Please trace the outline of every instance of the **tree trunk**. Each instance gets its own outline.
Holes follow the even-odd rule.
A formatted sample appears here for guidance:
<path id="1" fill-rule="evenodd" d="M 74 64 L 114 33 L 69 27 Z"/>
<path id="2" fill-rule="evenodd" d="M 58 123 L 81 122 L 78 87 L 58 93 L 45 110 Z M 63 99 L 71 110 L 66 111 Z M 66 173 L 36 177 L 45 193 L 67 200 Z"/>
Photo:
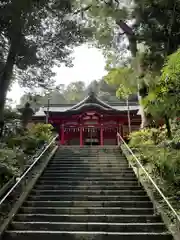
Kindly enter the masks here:
<path id="1" fill-rule="evenodd" d="M 0 137 L 2 136 L 4 124 L 4 110 L 6 99 L 7 92 L 10 85 L 12 75 L 13 71 L 13 67 L 15 62 L 16 55 L 14 50 L 13 49 L 13 44 L 11 44 L 5 65 L 0 75 Z"/>
<path id="2" fill-rule="evenodd" d="M 167 131 L 167 136 L 170 140 L 172 137 L 171 127 L 170 124 L 169 119 L 166 114 L 164 118 Z"/>
<path id="3" fill-rule="evenodd" d="M 145 111 L 145 109 L 142 103 L 142 100 L 147 97 L 148 93 L 148 89 L 145 83 L 144 84 L 138 85 L 138 96 L 140 107 L 141 120 L 141 124 L 140 128 L 143 129 L 149 126 L 150 126 L 151 122 L 152 118 L 151 120 L 150 114 L 149 116 Z"/>
<path id="4" fill-rule="evenodd" d="M 125 23 L 126 22 L 119 20 L 121 21 L 117 21 L 116 23 L 123 31 L 126 35 L 128 39 L 129 43 L 129 49 L 134 60 L 136 59 L 138 51 L 137 44 L 137 38 L 133 31 L 134 30 Z M 146 86 L 139 86 L 139 82 L 138 85 L 138 98 L 140 106 L 141 124 L 141 129 L 148 127 L 150 124 L 150 120 L 146 114 L 145 110 L 141 102 L 142 99 L 148 95 L 148 90 Z M 138 61 L 138 65 L 134 66 L 138 73 L 138 75 L 142 75 L 143 74 L 141 66 L 139 62 Z"/>

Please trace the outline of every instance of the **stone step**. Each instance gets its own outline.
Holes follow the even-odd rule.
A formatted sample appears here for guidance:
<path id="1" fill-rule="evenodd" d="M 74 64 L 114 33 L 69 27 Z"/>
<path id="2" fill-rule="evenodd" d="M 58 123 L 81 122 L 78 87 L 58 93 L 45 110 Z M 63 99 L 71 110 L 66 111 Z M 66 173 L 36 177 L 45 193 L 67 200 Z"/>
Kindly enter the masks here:
<path id="1" fill-rule="evenodd" d="M 134 173 L 132 172 L 127 172 L 129 173 L 125 172 L 114 173 L 110 172 L 112 173 L 95 172 L 97 173 L 89 172 L 65 172 L 51 171 L 47 170 L 47 172 L 46 170 L 42 176 L 47 176 L 52 174 L 53 176 L 53 174 L 57 176 L 59 175 L 62 176 L 68 176 L 66 177 L 70 176 L 71 177 L 75 175 L 76 177 L 77 175 L 83 177 L 81 176 L 85 177 L 89 176 L 90 177 L 101 177 L 99 176 L 107 177 L 122 176 L 120 177 L 125 176 L 134 176 Z"/>
<path id="2" fill-rule="evenodd" d="M 35 214 L 39 213 L 48 214 L 75 214 L 79 215 L 86 214 L 105 214 L 105 215 L 110 214 L 121 215 L 119 214 L 135 215 L 139 214 L 140 215 L 149 214 L 147 215 L 152 214 L 154 213 L 153 208 L 133 208 L 127 207 L 129 208 L 111 207 L 66 207 L 47 207 L 41 206 L 43 207 L 21 207 L 19 211 L 19 213 L 31 213 Z"/>
<path id="3" fill-rule="evenodd" d="M 120 183 L 127 181 L 127 182 L 136 181 L 137 183 L 137 179 L 134 177 L 123 178 L 116 180 L 88 180 L 90 181 L 86 180 L 81 180 L 80 182 L 73 179 L 74 180 L 62 180 L 62 177 L 58 176 L 54 176 L 53 178 L 53 176 L 47 177 L 41 176 L 39 180 L 41 181 L 46 180 L 46 181 L 51 180 L 49 181 L 56 180 L 60 180 L 62 184 L 66 184 L 75 185 L 79 184 L 84 185 L 84 184 L 87 185 L 92 184 L 92 185 L 96 184 L 101 185 L 111 185 L 109 186 L 113 185 L 117 185 L 122 184 Z"/>
<path id="4" fill-rule="evenodd" d="M 128 187 L 139 186 L 137 181 L 122 181 L 118 183 L 120 184 L 115 185 L 97 184 L 86 184 L 80 183 L 83 185 L 79 185 L 79 183 L 73 184 L 72 185 L 68 184 L 64 184 L 59 180 L 54 179 L 56 180 L 39 180 L 36 185 L 58 185 L 62 188 L 60 189 L 100 189 L 104 190 L 105 189 L 110 190 L 121 189 L 123 187 Z"/>
<path id="5" fill-rule="evenodd" d="M 113 240 L 165 240 L 173 240 L 172 236 L 168 233 L 167 232 L 159 233 L 153 232 L 133 233 L 129 233 L 121 232 L 123 233 L 115 232 L 117 233 L 105 231 L 103 232 L 87 232 L 83 232 L 55 231 L 48 231 L 50 230 L 43 231 L 39 231 L 25 230 L 23 231 L 7 231 L 4 237 L 5 237 L 4 240 L 27 240 L 38 239 L 40 238 L 44 240 L 61 240 L 59 239 L 66 240 Z"/>
<path id="6" fill-rule="evenodd" d="M 13 221 L 10 226 L 10 230 L 15 230 L 13 229 L 20 230 L 35 230 L 33 231 L 41 230 L 62 231 L 93 231 L 97 232 L 99 231 L 120 232 L 155 232 L 157 233 L 166 231 L 165 227 L 163 223 L 113 223 L 87 222 L 88 223 L 81 222 L 78 223 L 74 222 L 60 222 L 62 223 L 56 222 L 17 222 Z"/>
<path id="7" fill-rule="evenodd" d="M 94 192 L 95 194 L 99 194 L 98 193 L 105 195 L 108 194 L 115 194 L 120 192 L 118 191 L 125 190 L 141 190 L 141 187 L 139 186 L 131 186 L 133 185 L 127 186 L 129 185 L 124 186 L 124 185 L 120 187 L 117 189 L 109 189 L 93 188 L 95 189 L 88 187 L 90 188 L 84 189 L 75 189 L 71 188 L 67 189 L 62 189 L 62 188 L 59 184 L 57 185 L 54 184 L 53 186 L 52 184 L 46 185 L 40 184 L 35 186 L 34 189 L 39 190 L 49 190 L 54 189 L 63 191 L 69 194 L 71 193 L 86 194 L 92 194 Z"/>
<path id="8" fill-rule="evenodd" d="M 81 181 L 79 182 L 86 181 L 100 181 L 104 182 L 113 181 L 122 181 L 120 180 L 125 179 L 134 178 L 134 176 L 129 176 L 125 177 L 119 176 L 109 176 L 111 177 L 99 176 L 96 177 L 92 176 L 94 177 L 89 176 L 83 177 L 85 176 L 58 176 L 58 179 L 62 179 L 62 181 L 67 181 L 65 180 L 74 181 Z M 48 177 L 53 177 L 53 176 L 53 174 L 46 174 L 44 177 L 44 174 L 43 174 L 40 179 L 45 177 L 45 178 Z M 57 176 L 58 175 L 54 175 L 56 178 Z"/>
<path id="9" fill-rule="evenodd" d="M 68 168 L 64 169 L 66 168 L 60 168 L 62 167 L 56 168 L 48 167 L 48 170 L 46 171 L 56 172 L 60 173 L 61 172 L 65 172 L 69 173 L 67 172 L 75 173 L 73 172 L 80 173 L 87 173 L 85 172 L 90 173 L 88 172 L 95 173 L 120 173 L 124 172 L 129 173 L 133 173 L 133 170 L 129 168 L 113 168 L 115 169 L 109 168 L 98 168 L 100 167 L 93 168 L 89 167 L 85 168 L 86 167 L 82 168 Z"/>
<path id="10" fill-rule="evenodd" d="M 160 222 L 161 218 L 156 216 L 150 215 L 68 215 L 50 214 L 17 214 L 15 217 L 15 221 L 26 221 L 24 222 L 38 221 L 61 222 L 104 222 L 109 223 L 107 222 L 112 222 L 119 223 L 117 222 L 124 223 L 143 223 Z"/>
<path id="11" fill-rule="evenodd" d="M 37 191 L 36 194 L 29 195 L 28 200 L 29 201 L 34 201 L 32 200 L 41 201 L 49 201 L 53 200 L 55 201 L 59 200 L 64 201 L 100 201 L 131 201 L 129 200 L 136 201 L 149 201 L 149 200 L 148 196 L 136 196 L 131 195 L 123 196 L 122 195 L 116 196 L 112 196 L 94 195 L 73 195 L 75 196 L 69 195 L 58 195 L 57 193 L 53 195 L 53 193 L 51 192 L 52 195 L 44 194 L 43 196 L 42 194 L 40 195 Z"/>
<path id="12" fill-rule="evenodd" d="M 76 175 L 81 176 L 87 175 L 88 176 L 118 176 L 125 177 L 123 176 L 135 177 L 135 174 L 134 173 L 129 171 L 130 172 L 122 171 L 116 172 L 110 171 L 106 172 L 96 171 L 97 172 L 93 171 L 89 171 L 91 170 L 82 172 L 74 171 L 62 171 L 64 170 L 58 171 L 56 169 L 56 173 L 54 170 L 54 172 L 50 170 L 47 171 L 46 170 L 42 176 L 44 176 L 42 177 L 47 176 L 48 178 L 48 174 L 51 178 L 51 173 L 53 176 L 53 173 L 55 177 L 67 175 L 67 176 L 72 175 L 72 176 Z"/>
<path id="13" fill-rule="evenodd" d="M 82 166 L 106 166 L 108 165 L 116 167 L 128 167 L 128 162 L 124 161 L 125 162 L 113 161 L 96 161 L 98 160 L 94 161 L 78 161 L 80 162 L 75 161 L 71 161 L 67 160 L 66 162 L 60 160 L 56 162 L 54 162 L 54 161 L 50 163 L 50 166 L 73 166 L 73 167 L 77 166 L 81 167 Z"/>
<path id="14" fill-rule="evenodd" d="M 151 202 L 149 201 L 111 201 L 113 200 L 105 201 L 68 201 L 58 200 L 41 201 L 36 200 L 32 201 L 25 201 L 23 205 L 23 206 L 32 207 L 42 207 L 40 206 L 47 207 L 82 207 L 82 206 L 86 208 L 87 207 L 110 207 L 129 208 L 127 207 L 134 208 L 152 208 L 153 206 Z"/>
<path id="15" fill-rule="evenodd" d="M 54 195 L 61 195 L 61 197 L 67 197 L 71 198 L 71 197 L 75 198 L 76 197 L 80 197 L 82 198 L 83 196 L 88 198 L 92 196 L 92 197 L 96 196 L 104 199 L 105 198 L 110 198 L 108 199 L 126 196 L 132 196 L 130 197 L 137 196 L 147 196 L 147 194 L 142 189 L 138 190 L 127 190 L 109 191 L 99 191 L 95 190 L 83 191 L 73 191 L 61 190 L 49 188 L 50 189 L 33 189 L 30 193 L 38 196 L 41 195 L 47 195 L 45 196 Z M 115 193 L 115 194 L 112 193 L 116 192 Z M 66 192 L 67 194 L 67 195 L 65 194 Z M 103 196 L 102 194 L 103 192 Z"/>
<path id="16" fill-rule="evenodd" d="M 89 164 L 83 165 L 85 164 L 79 165 L 81 164 L 76 165 L 72 164 L 66 165 L 68 164 L 52 164 L 48 166 L 48 169 L 59 169 L 57 170 L 62 169 L 67 170 L 72 169 L 76 171 L 76 170 L 80 171 L 78 170 L 89 169 L 102 169 L 115 170 L 119 169 L 118 170 L 124 169 L 133 171 L 132 170 L 132 169 L 128 167 L 129 166 L 124 164 L 122 165 L 115 164 L 113 165 L 109 165 L 109 166 L 106 164 L 100 165 L 99 163 L 98 165 Z"/>
<path id="17" fill-rule="evenodd" d="M 64 158 L 55 159 L 51 160 L 50 164 L 57 164 L 61 163 L 66 164 L 66 163 L 71 164 L 76 164 L 74 163 L 79 164 L 77 163 L 82 164 L 86 163 L 93 164 L 118 164 L 116 163 L 121 164 L 128 164 L 127 160 L 123 158 L 124 159 L 115 158 L 113 159 L 108 157 L 108 159 L 104 158 L 100 158 L 94 157 L 94 158 L 87 156 L 86 156 L 84 160 L 84 157 L 76 158 L 78 159 L 74 158 L 68 158 L 62 159 Z"/>
<path id="18" fill-rule="evenodd" d="M 3 240 L 28 240 L 37 239 L 41 237 L 45 240 L 113 240 L 172 240 L 172 236 L 168 232 L 165 226 L 162 222 L 161 217 L 154 215 L 153 205 L 143 188 L 139 183 L 132 168 L 128 164 L 127 160 L 121 155 L 119 149 L 94 147 L 67 146 L 59 149 L 55 156 L 51 160 L 31 191 L 29 195 L 14 217 L 9 227 L 4 235 Z"/>

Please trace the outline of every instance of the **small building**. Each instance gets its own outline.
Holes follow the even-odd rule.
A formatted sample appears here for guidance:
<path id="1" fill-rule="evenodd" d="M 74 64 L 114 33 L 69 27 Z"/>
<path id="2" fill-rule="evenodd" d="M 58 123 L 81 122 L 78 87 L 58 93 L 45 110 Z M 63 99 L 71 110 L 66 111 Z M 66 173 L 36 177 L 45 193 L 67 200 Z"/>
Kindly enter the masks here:
<path id="1" fill-rule="evenodd" d="M 119 132 L 125 139 L 129 133 L 129 122 L 131 126 L 131 130 L 138 130 L 140 126 L 141 119 L 139 113 L 139 106 L 138 102 L 129 102 L 129 106 L 125 101 L 119 101 L 110 105 L 98 98 L 94 92 L 91 92 L 85 99 L 80 102 L 76 104 L 59 104 L 51 105 L 40 108 L 38 112 L 34 115 L 33 120 L 35 122 L 45 122 L 48 116 L 48 122 L 51 123 L 59 134 L 59 140 L 62 145 L 81 145 L 79 146 L 88 145 L 117 145 L 117 132 Z M 128 111 L 130 117 L 128 122 Z"/>

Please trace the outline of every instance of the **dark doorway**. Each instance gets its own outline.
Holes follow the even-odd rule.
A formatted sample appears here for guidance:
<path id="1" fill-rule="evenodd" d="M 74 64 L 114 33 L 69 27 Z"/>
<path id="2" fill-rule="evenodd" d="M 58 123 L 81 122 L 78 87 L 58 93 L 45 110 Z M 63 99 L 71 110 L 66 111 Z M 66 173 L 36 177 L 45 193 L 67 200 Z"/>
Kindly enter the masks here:
<path id="1" fill-rule="evenodd" d="M 87 127 L 85 132 L 84 135 L 84 144 L 87 145 L 100 145 L 100 132 L 98 128 L 91 127 L 89 128 Z"/>
<path id="2" fill-rule="evenodd" d="M 98 145 L 99 145 L 99 142 L 95 142 L 91 141 L 93 142 L 87 141 L 86 140 L 85 145 L 93 146 Z"/>

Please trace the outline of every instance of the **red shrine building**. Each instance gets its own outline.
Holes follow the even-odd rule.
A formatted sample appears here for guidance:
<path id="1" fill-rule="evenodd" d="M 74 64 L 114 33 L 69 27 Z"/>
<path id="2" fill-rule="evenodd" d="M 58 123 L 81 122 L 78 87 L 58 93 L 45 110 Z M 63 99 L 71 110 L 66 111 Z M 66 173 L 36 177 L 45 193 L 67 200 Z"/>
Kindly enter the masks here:
<path id="1" fill-rule="evenodd" d="M 76 104 L 58 104 L 50 105 L 42 108 L 33 116 L 33 121 L 37 122 L 42 121 L 44 122 L 48 114 L 48 122 L 52 124 L 57 132 L 59 133 L 59 138 L 60 144 L 65 145 L 81 145 L 79 146 L 88 145 L 117 145 L 117 132 L 119 132 L 122 137 L 126 138 L 129 133 L 129 122 L 131 126 L 131 131 L 139 129 L 140 123 L 139 106 L 137 102 L 129 102 L 129 105 L 127 107 L 126 102 L 120 102 L 120 101 L 110 105 L 97 97 L 95 93 L 91 92 L 85 99 L 80 102 Z M 128 118 L 128 112 L 130 117 Z"/>

